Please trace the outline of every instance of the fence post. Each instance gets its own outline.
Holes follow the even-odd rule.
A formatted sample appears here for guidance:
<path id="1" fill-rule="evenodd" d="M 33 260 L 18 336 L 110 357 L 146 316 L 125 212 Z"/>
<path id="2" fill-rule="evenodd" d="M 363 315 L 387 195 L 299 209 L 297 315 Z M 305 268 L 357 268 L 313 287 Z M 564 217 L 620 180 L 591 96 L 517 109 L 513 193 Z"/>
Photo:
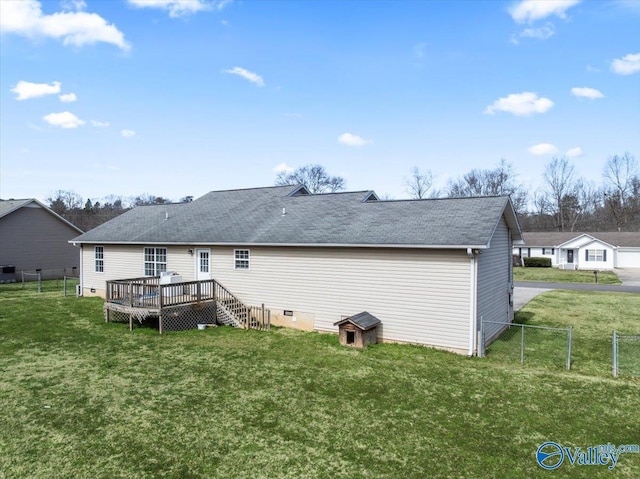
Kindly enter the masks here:
<path id="1" fill-rule="evenodd" d="M 66 289 L 67 283 L 67 278 L 65 275 L 63 278 L 63 283 L 64 295 L 66 298 L 67 294 L 67 287 Z"/>
<path id="2" fill-rule="evenodd" d="M 38 272 L 38 293 L 41 293 L 41 274 L 42 273 Z"/>
<path id="3" fill-rule="evenodd" d="M 612 372 L 614 377 L 618 377 L 618 369 L 617 338 L 617 334 L 615 330 L 613 332 L 612 346 L 613 360 L 613 370 Z"/>
<path id="4" fill-rule="evenodd" d="M 567 361 L 566 368 L 568 370 L 570 370 L 571 363 L 572 343 L 572 326 L 569 327 L 568 338 Z"/>
<path id="5" fill-rule="evenodd" d="M 525 338 L 525 329 L 524 325 L 521 325 L 521 340 L 520 357 L 520 361 L 522 365 L 524 362 L 524 358 L 525 342 L 524 344 Z"/>
<path id="6" fill-rule="evenodd" d="M 479 357 L 485 357 L 485 351 L 484 330 L 484 325 L 483 316 L 481 316 L 480 321 L 480 325 L 479 342 L 478 351 Z"/>

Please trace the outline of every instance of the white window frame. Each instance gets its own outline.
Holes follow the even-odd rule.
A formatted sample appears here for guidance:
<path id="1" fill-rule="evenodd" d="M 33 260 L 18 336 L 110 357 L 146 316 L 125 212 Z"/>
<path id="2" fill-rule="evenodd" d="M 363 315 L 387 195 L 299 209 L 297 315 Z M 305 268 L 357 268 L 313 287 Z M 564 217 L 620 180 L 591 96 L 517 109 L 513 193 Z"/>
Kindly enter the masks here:
<path id="1" fill-rule="evenodd" d="M 545 255 L 549 255 L 551 256 L 555 254 L 554 248 L 542 248 L 542 254 Z"/>
<path id="2" fill-rule="evenodd" d="M 144 276 L 160 276 L 160 272 L 167 272 L 168 253 L 166 247 L 144 247 L 143 252 L 143 272 Z M 159 258 L 165 261 L 158 261 Z"/>
<path id="3" fill-rule="evenodd" d="M 588 249 L 587 261 L 590 262 L 604 262 L 604 254 L 605 249 Z"/>
<path id="4" fill-rule="evenodd" d="M 104 246 L 94 246 L 94 272 L 99 273 L 104 273 Z"/>
<path id="5" fill-rule="evenodd" d="M 250 270 L 250 249 L 234 249 L 234 270 Z"/>

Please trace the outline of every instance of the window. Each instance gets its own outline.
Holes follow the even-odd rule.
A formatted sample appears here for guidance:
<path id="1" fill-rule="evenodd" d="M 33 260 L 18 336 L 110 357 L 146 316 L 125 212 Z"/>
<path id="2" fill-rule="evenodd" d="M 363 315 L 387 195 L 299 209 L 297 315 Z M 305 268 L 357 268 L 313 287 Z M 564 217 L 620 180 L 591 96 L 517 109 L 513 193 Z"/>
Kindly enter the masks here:
<path id="1" fill-rule="evenodd" d="M 144 247 L 144 276 L 159 276 L 161 272 L 167 271 L 167 248 Z"/>
<path id="2" fill-rule="evenodd" d="M 96 246 L 94 250 L 95 266 L 95 272 L 102 273 L 104 272 L 104 247 L 102 246 Z"/>
<path id="3" fill-rule="evenodd" d="M 554 248 L 542 248 L 542 254 L 545 255 L 553 255 L 554 253 Z"/>
<path id="4" fill-rule="evenodd" d="M 249 269 L 250 254 L 249 250 L 234 250 L 235 269 Z"/>
<path id="5" fill-rule="evenodd" d="M 602 262 L 606 261 L 606 250 L 590 249 L 592 250 L 586 250 L 585 253 L 585 260 L 588 261 L 598 262 Z"/>

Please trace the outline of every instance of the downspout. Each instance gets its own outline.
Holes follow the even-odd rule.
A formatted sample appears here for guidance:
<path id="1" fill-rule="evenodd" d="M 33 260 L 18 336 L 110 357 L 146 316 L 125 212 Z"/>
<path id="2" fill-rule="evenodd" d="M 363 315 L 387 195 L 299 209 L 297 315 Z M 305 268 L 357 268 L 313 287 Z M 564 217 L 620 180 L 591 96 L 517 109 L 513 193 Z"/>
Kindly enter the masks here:
<path id="1" fill-rule="evenodd" d="M 470 290 L 469 304 L 470 308 L 469 343 L 468 355 L 472 356 L 476 353 L 477 337 L 477 290 L 477 279 L 476 256 L 475 252 L 470 247 L 466 251 L 469 258 Z"/>

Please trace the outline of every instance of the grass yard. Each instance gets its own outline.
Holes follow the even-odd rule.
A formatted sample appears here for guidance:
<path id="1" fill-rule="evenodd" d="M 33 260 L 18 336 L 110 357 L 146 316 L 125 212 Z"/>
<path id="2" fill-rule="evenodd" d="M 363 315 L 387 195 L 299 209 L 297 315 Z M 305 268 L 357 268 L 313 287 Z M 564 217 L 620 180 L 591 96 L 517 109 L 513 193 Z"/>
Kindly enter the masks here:
<path id="1" fill-rule="evenodd" d="M 515 281 L 532 281 L 562 283 L 588 283 L 595 284 L 595 276 L 592 270 L 561 270 L 557 268 L 516 267 L 513 267 L 513 275 Z M 622 283 L 613 271 L 598 271 L 598 283 L 613 285 Z"/>
<path id="2" fill-rule="evenodd" d="M 129 333 L 127 325 L 103 323 L 101 299 L 64 297 L 59 293 L 35 293 L 4 285 L 0 292 L 0 477 L 59 478 L 140 478 L 163 477 L 196 478 L 394 478 L 455 477 L 464 478 L 603 477 L 640 478 L 640 454 L 623 454 L 613 472 L 602 466 L 573 466 L 566 463 L 550 474 L 536 464 L 535 451 L 545 440 L 582 448 L 603 444 L 637 444 L 640 440 L 640 380 L 613 378 L 594 367 L 569 372 L 507 364 L 479 358 L 469 358 L 421 347 L 383 344 L 360 351 L 339 347 L 337 336 L 278 329 L 268 332 L 246 331 L 224 327 L 159 335 L 154 329 L 140 327 Z M 526 308 L 530 321 L 585 299 L 554 295 L 539 297 Z M 607 307 L 625 309 L 628 302 L 616 297 Z M 606 329 L 597 322 L 584 327 L 585 334 Z M 589 295 L 605 304 L 607 295 Z"/>

